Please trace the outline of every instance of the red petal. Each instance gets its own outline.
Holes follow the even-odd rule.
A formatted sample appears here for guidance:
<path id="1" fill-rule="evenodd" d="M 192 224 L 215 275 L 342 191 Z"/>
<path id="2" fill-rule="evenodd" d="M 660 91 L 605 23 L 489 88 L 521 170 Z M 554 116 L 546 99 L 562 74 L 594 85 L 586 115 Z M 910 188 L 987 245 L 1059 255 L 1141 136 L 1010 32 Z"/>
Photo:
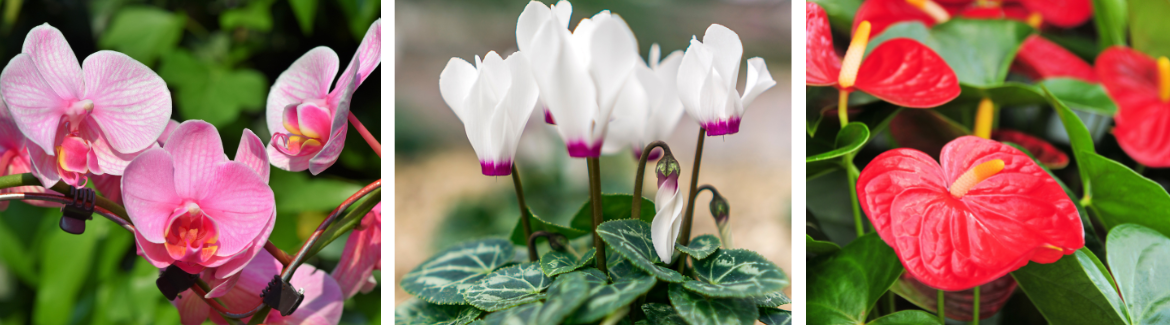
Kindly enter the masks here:
<path id="1" fill-rule="evenodd" d="M 841 67 L 841 62 L 834 49 L 830 27 L 826 13 L 820 6 L 809 1 L 806 5 L 806 85 L 821 86 L 827 86 L 836 85 Z"/>
<path id="2" fill-rule="evenodd" d="M 1036 81 L 1058 77 L 1069 77 L 1096 84 L 1097 79 L 1092 67 L 1088 63 L 1062 47 L 1037 35 L 1032 35 L 1026 39 L 1022 45 L 1012 66 L 1012 71 L 1023 74 Z"/>
<path id="3" fill-rule="evenodd" d="M 1018 144 L 1033 154 L 1042 164 L 1051 169 L 1060 169 L 1066 167 L 1069 161 L 1068 156 L 1062 151 L 1044 140 L 1019 131 L 1004 129 L 999 129 L 992 132 L 992 139 L 1003 142 L 1010 142 Z"/>
<path id="4" fill-rule="evenodd" d="M 1002 7 L 989 7 L 973 6 L 963 9 L 959 15 L 964 18 L 973 19 L 1002 19 L 1007 17 Z"/>
<path id="5" fill-rule="evenodd" d="M 935 20 L 918 7 L 910 4 L 905 0 L 870 0 L 862 3 L 855 15 L 853 26 L 851 30 L 856 30 L 858 25 L 863 21 L 869 21 L 871 24 L 871 35 L 879 35 L 889 26 L 899 22 L 916 21 L 923 23 L 926 27 L 930 27 L 936 24 Z"/>
<path id="6" fill-rule="evenodd" d="M 1075 27 L 1084 23 L 1092 16 L 1093 10 L 1091 0 L 1021 0 L 1023 6 L 1032 11 L 1041 13 L 1044 23 L 1050 24 L 1064 28 L 1068 28 Z"/>
<path id="7" fill-rule="evenodd" d="M 1060 253 L 1067 254 L 1083 246 L 1084 242 L 1080 219 L 1075 206 L 1056 182 L 1027 156 L 1016 149 L 998 142 L 966 135 L 943 147 L 941 165 L 921 161 L 922 153 L 916 155 L 919 159 L 907 162 L 911 149 L 897 149 L 880 155 L 862 172 L 858 182 L 859 199 L 866 214 L 875 225 L 884 240 L 894 248 L 908 273 L 929 286 L 949 291 L 964 290 L 995 280 L 1039 257 L 1041 262 L 1051 262 L 1050 254 L 1037 254 L 1037 249 L 1059 248 Z M 962 199 L 951 196 L 947 186 L 974 165 L 999 158 L 1006 164 L 1002 171 L 977 184 Z M 922 182 L 923 177 L 944 175 L 942 187 L 936 181 Z M 918 186 L 890 186 L 886 184 L 914 184 Z M 907 167 L 915 169 L 912 173 L 902 172 Z"/>
<path id="8" fill-rule="evenodd" d="M 865 58 L 860 67 L 855 87 L 886 101 L 896 105 L 915 108 L 928 108 L 941 105 L 957 97 L 960 92 L 959 82 L 954 72 L 940 56 L 932 50 L 919 42 L 908 38 L 896 38 L 883 43 L 876 48 Z"/>
<path id="9" fill-rule="evenodd" d="M 1118 112 L 1115 116 L 1116 124 L 1114 134 L 1123 150 L 1136 161 L 1144 165 L 1157 168 L 1170 167 L 1170 104 L 1160 100 L 1158 93 L 1159 80 L 1155 60 L 1135 50 L 1123 47 L 1112 47 L 1099 54 L 1096 63 L 1096 71 L 1104 88 L 1118 106 Z"/>

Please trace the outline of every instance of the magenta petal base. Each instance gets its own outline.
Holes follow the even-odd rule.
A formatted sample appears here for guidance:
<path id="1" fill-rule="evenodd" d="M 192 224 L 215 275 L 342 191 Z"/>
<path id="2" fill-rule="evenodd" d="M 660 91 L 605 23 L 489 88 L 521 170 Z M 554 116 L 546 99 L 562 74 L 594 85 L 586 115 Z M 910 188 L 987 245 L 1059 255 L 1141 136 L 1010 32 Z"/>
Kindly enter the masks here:
<path id="1" fill-rule="evenodd" d="M 704 123 L 703 126 L 706 130 L 708 136 L 718 136 L 734 134 L 738 132 L 740 124 L 740 118 L 734 117 L 728 120 L 723 120 Z"/>
<path id="2" fill-rule="evenodd" d="M 482 173 L 486 176 L 506 176 L 511 175 L 512 161 L 502 161 L 498 162 L 492 161 L 481 161 L 481 165 Z"/>
<path id="3" fill-rule="evenodd" d="M 600 157 L 602 145 L 600 141 L 592 146 L 585 142 L 580 140 L 576 141 L 571 141 L 566 144 L 567 150 L 570 156 L 576 158 L 593 158 Z"/>

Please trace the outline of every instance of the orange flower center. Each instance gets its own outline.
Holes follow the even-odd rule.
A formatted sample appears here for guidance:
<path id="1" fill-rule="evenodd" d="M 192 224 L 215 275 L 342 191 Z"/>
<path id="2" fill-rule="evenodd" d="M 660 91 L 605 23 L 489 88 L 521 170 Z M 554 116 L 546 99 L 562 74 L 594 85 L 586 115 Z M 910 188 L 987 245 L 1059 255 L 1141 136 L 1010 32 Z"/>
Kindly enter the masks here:
<path id="1" fill-rule="evenodd" d="M 1162 102 L 1170 101 L 1170 59 L 1164 56 L 1157 58 L 1157 63 L 1159 82 L 1159 96 Z"/>
<path id="2" fill-rule="evenodd" d="M 857 27 L 842 63 L 842 68 L 839 74 L 838 82 L 841 88 L 847 89 L 851 87 L 855 84 L 860 65 L 870 37 L 871 25 L 869 21 L 863 21 Z"/>
<path id="3" fill-rule="evenodd" d="M 950 192 L 953 197 L 957 198 L 961 198 L 971 189 L 980 182 L 990 177 L 995 175 L 1003 170 L 1005 165 L 1003 160 L 998 159 L 994 159 L 975 166 L 964 173 L 950 186 Z"/>
<path id="4" fill-rule="evenodd" d="M 164 246 L 171 257 L 183 261 L 186 257 L 194 255 L 200 262 L 209 260 L 218 251 L 218 233 L 213 223 L 201 210 L 195 203 L 188 203 L 187 205 L 178 209 L 187 209 L 184 213 L 174 218 L 166 231 L 166 240 Z"/>

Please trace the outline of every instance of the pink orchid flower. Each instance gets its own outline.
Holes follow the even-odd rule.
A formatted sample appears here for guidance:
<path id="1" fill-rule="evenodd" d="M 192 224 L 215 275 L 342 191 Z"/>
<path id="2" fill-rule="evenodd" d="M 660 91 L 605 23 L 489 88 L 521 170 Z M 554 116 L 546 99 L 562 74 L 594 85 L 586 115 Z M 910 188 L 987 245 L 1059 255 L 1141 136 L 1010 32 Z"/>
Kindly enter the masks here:
<path id="1" fill-rule="evenodd" d="M 336 162 L 344 146 L 351 99 L 355 90 L 380 63 L 380 19 L 374 22 L 365 35 L 357 51 L 347 67 L 338 78 L 331 93 L 328 86 L 337 74 L 339 63 L 338 55 L 328 47 L 317 47 L 304 54 L 279 76 L 270 91 L 267 102 L 267 127 L 273 134 L 267 150 L 273 165 L 283 170 L 294 171 L 310 170 L 315 176 Z"/>
<path id="2" fill-rule="evenodd" d="M 97 175 L 90 177 L 96 189 L 104 197 L 120 205 L 123 204 L 121 192 L 121 184 L 122 176 L 104 174 L 106 175 Z M 164 145 L 166 141 L 178 126 L 178 122 L 172 119 L 168 123 L 162 134 L 156 141 L 160 147 Z"/>
<path id="3" fill-rule="evenodd" d="M 171 96 L 164 81 L 148 67 L 124 54 L 112 51 L 100 51 L 88 56 L 81 65 L 61 32 L 47 23 L 32 29 L 26 36 L 22 52 L 14 57 L 0 74 L 0 92 L 6 99 L 13 119 L 19 129 L 33 145 L 28 146 L 33 172 L 45 186 L 51 186 L 62 180 L 73 186 L 83 186 L 87 174 L 100 175 L 104 174 L 121 175 L 129 162 L 140 153 L 152 147 L 164 128 L 172 110 Z"/>
<path id="4" fill-rule="evenodd" d="M 352 297 L 358 292 L 367 293 L 373 290 L 377 284 L 372 274 L 374 270 L 380 270 L 381 254 L 381 203 L 378 203 L 363 219 L 359 227 L 350 234 L 338 265 L 331 274 L 339 284 L 345 299 Z"/>
<path id="5" fill-rule="evenodd" d="M 224 154 L 220 137 L 215 127 L 201 119 L 181 123 L 168 140 L 165 147 L 152 149 L 141 154 L 128 165 L 122 180 L 122 192 L 127 212 L 136 229 L 135 234 L 139 254 L 156 267 L 163 268 L 173 264 L 190 274 L 212 274 L 210 297 L 220 296 L 233 286 L 238 277 L 234 277 L 264 246 L 274 225 L 276 212 L 273 192 L 268 186 L 269 170 L 267 157 L 261 139 L 245 128 L 234 162 Z"/>
<path id="6" fill-rule="evenodd" d="M 342 316 L 343 297 L 337 283 L 325 273 L 310 265 L 304 264 L 297 268 L 290 281 L 294 288 L 303 289 L 304 298 L 300 306 L 290 315 L 282 316 L 275 310 L 270 311 L 264 323 L 269 324 L 337 324 Z M 228 312 L 241 313 L 250 311 L 262 302 L 260 294 L 268 284 L 282 269 L 281 263 L 265 250 L 261 251 L 240 273 L 240 279 L 235 287 L 219 298 Z M 181 323 L 185 325 L 201 324 L 210 317 L 211 321 L 217 324 L 227 324 L 224 318 L 190 289 L 180 294 L 172 303 L 179 311 Z"/>
<path id="7" fill-rule="evenodd" d="M 13 175 L 31 172 L 31 165 L 25 139 L 16 126 L 10 115 L 2 97 L 0 97 L 0 175 Z M 0 189 L 0 193 L 44 193 L 45 189 L 39 186 L 23 186 L 4 189 Z M 45 201 L 33 200 L 28 200 L 27 203 L 39 206 L 59 206 Z M 9 201 L 0 201 L 0 211 L 6 211 Z"/>

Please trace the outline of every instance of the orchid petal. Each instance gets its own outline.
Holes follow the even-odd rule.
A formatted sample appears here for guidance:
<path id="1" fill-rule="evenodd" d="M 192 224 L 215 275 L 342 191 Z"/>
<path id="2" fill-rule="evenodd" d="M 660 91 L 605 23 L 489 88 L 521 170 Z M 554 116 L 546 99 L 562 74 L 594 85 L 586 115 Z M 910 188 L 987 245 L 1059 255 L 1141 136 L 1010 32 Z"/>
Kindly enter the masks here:
<path id="1" fill-rule="evenodd" d="M 29 55 L 35 64 L 37 70 L 44 81 L 53 91 L 57 98 L 73 101 L 79 100 L 85 86 L 82 82 L 82 68 L 79 64 L 76 56 L 64 36 L 57 28 L 46 23 L 33 28 L 26 36 L 23 46 L 22 53 Z"/>
<path id="2" fill-rule="evenodd" d="M 157 140 L 157 143 L 161 146 L 165 145 L 170 136 L 179 126 L 179 122 L 173 120 L 169 120 L 163 132 Z"/>
<path id="3" fill-rule="evenodd" d="M 229 292 L 231 288 L 233 288 L 238 281 L 240 277 L 236 276 L 231 276 L 227 277 L 221 278 L 214 277 L 207 281 L 207 283 L 211 290 L 206 292 L 205 298 L 215 298 L 223 296 Z M 238 260 L 250 261 L 250 259 L 240 259 Z"/>
<path id="4" fill-rule="evenodd" d="M 237 152 L 234 157 L 234 161 L 240 162 L 247 166 L 259 175 L 264 183 L 269 183 L 270 167 L 266 150 L 262 141 L 249 129 L 244 129 Z"/>
<path id="5" fill-rule="evenodd" d="M 36 63 L 29 54 L 18 54 L 5 67 L 0 75 L 0 94 L 6 102 L 12 118 L 22 133 L 42 150 L 50 153 L 54 152 L 54 148 L 57 130 L 61 120 L 62 115 L 69 104 L 69 99 L 64 99 L 58 96 L 37 70 Z"/>
<path id="6" fill-rule="evenodd" d="M 141 154 L 126 167 L 126 172 L 122 179 L 123 200 L 131 222 L 135 225 L 136 231 L 145 239 L 151 243 L 160 244 L 165 242 L 165 231 L 169 225 L 170 217 L 175 209 L 181 204 L 182 200 L 176 192 L 174 183 L 175 175 L 174 161 L 170 154 L 161 149 L 151 149 Z"/>
<path id="7" fill-rule="evenodd" d="M 855 87 L 879 98 L 896 105 L 915 108 L 928 108 L 941 105 L 957 97 L 960 92 L 959 82 L 953 70 L 937 53 L 915 40 L 904 38 L 897 38 L 878 45 L 861 63 Z"/>
<path id="8" fill-rule="evenodd" d="M 232 256 L 246 248 L 260 237 L 265 239 L 270 235 L 263 230 L 272 218 L 275 208 L 273 192 L 250 167 L 238 162 L 227 162 L 216 167 L 214 171 L 205 176 L 213 178 L 207 185 L 215 191 L 210 191 L 198 201 L 199 206 L 214 222 L 219 234 L 219 248 L 215 255 L 222 256 Z"/>
<path id="9" fill-rule="evenodd" d="M 55 157 L 47 154 L 38 146 L 28 146 L 30 164 L 33 175 L 39 179 L 43 187 L 50 187 L 56 184 L 61 178 L 57 171 L 57 162 Z"/>
<path id="10" fill-rule="evenodd" d="M 238 254 L 232 257 L 222 265 L 218 266 L 214 274 L 214 278 L 224 278 L 233 277 L 239 272 L 259 254 L 259 251 L 263 250 L 267 242 L 267 236 L 257 236 L 248 250 L 242 251 Z M 267 224 L 261 232 L 261 234 L 270 234 L 274 227 L 276 218 L 275 209 Z"/>
<path id="11" fill-rule="evenodd" d="M 166 127 L 172 112 L 171 95 L 163 79 L 148 67 L 124 54 L 112 51 L 99 51 L 86 58 L 84 62 L 84 70 L 86 90 L 84 98 L 93 101 L 93 111 L 89 114 L 101 129 L 111 147 L 117 152 L 128 153 L 140 151 L 155 143 Z"/>
<path id="12" fill-rule="evenodd" d="M 266 151 L 270 162 L 273 166 L 286 171 L 302 171 L 309 168 L 309 161 L 312 157 L 307 155 L 293 156 L 286 155 L 274 146 L 279 145 L 276 139 L 274 139 L 267 144 Z"/>
<path id="13" fill-rule="evenodd" d="M 327 273 L 308 265 L 304 265 L 295 271 L 290 282 L 293 286 L 304 290 L 304 300 L 298 309 L 292 314 L 286 317 L 280 317 L 288 324 L 337 324 L 341 319 L 343 304 L 343 296 L 340 288 L 335 280 Z"/>
<path id="14" fill-rule="evenodd" d="M 92 164 L 97 163 L 97 169 L 91 167 L 91 172 L 97 174 L 122 175 L 126 167 L 136 156 L 149 149 L 158 147 L 157 142 L 152 142 L 145 148 L 136 152 L 121 153 L 115 150 L 108 141 L 108 137 L 100 130 L 93 128 L 81 128 L 82 136 L 90 142 L 90 148 L 95 160 L 88 163 Z"/>
<path id="15" fill-rule="evenodd" d="M 155 267 L 161 268 L 165 268 L 175 263 L 175 261 L 166 250 L 163 244 L 159 243 L 153 243 L 147 240 L 143 237 L 141 231 L 135 230 L 135 241 L 137 250 L 137 254 L 141 256 Z"/>
<path id="16" fill-rule="evenodd" d="M 806 84 L 814 86 L 829 86 L 837 84 L 841 66 L 841 62 L 834 49 L 830 27 L 827 16 L 823 8 L 813 2 L 806 2 Z"/>
<path id="17" fill-rule="evenodd" d="M 331 134 L 320 150 L 313 157 L 309 159 L 309 170 L 313 175 L 317 175 L 334 164 L 340 155 L 344 147 L 348 127 L 349 123 L 347 118 L 350 113 L 350 107 L 352 100 L 352 96 L 357 87 L 356 78 L 350 78 L 351 82 L 346 84 L 340 96 L 340 100 L 334 110 L 330 127 Z M 301 130 L 305 130 L 304 125 Z"/>
<path id="18" fill-rule="evenodd" d="M 203 324 L 208 318 L 211 312 L 211 307 L 196 294 L 191 290 L 185 290 L 176 299 L 170 302 L 178 309 L 180 317 L 181 324 L 186 325 L 196 325 Z"/>
<path id="19" fill-rule="evenodd" d="M 377 264 L 381 261 L 381 233 L 380 214 L 381 204 L 379 203 L 361 221 L 362 230 L 355 230 L 347 240 L 345 248 L 336 268 L 332 272 L 332 277 L 337 280 L 343 296 L 347 299 L 353 296 L 360 290 L 364 288 Z"/>
<path id="20" fill-rule="evenodd" d="M 360 85 L 380 64 L 381 52 L 381 29 L 380 18 L 372 23 L 363 38 L 354 56 L 347 67 L 338 78 L 330 96 L 335 98 L 344 94 L 348 96 L 343 90 L 345 85 L 349 84 L 352 78 L 357 78 L 356 85 Z"/>
<path id="21" fill-rule="evenodd" d="M 742 106 L 746 108 L 761 94 L 765 91 L 776 85 L 769 71 L 763 58 L 758 57 L 754 57 L 747 60 L 749 66 L 747 79 L 743 96 L 742 97 Z"/>
<path id="22" fill-rule="evenodd" d="M 189 120 L 181 124 L 168 141 L 168 145 L 164 148 L 174 159 L 174 189 L 181 197 L 199 200 L 213 194 L 209 184 L 217 181 L 214 174 L 218 165 L 228 160 L 223 150 L 221 139 L 215 127 L 208 123 L 201 120 Z"/>
<path id="23" fill-rule="evenodd" d="M 321 46 L 312 49 L 299 58 L 277 78 L 270 90 L 266 106 L 266 118 L 269 131 L 274 134 L 283 130 L 283 115 L 285 107 L 291 104 L 297 104 L 312 99 L 324 99 L 329 93 L 329 85 L 338 71 L 339 61 L 338 57 L 334 51 L 327 47 Z"/>
<path id="24" fill-rule="evenodd" d="M 225 308 L 234 313 L 243 313 L 251 310 L 263 301 L 258 293 L 265 289 L 274 276 L 279 274 L 282 269 L 282 264 L 266 251 L 262 249 L 239 273 L 236 283 L 227 293 L 219 298 Z M 219 314 L 213 314 L 213 322 Z M 300 267 L 312 267 L 307 264 Z"/>

